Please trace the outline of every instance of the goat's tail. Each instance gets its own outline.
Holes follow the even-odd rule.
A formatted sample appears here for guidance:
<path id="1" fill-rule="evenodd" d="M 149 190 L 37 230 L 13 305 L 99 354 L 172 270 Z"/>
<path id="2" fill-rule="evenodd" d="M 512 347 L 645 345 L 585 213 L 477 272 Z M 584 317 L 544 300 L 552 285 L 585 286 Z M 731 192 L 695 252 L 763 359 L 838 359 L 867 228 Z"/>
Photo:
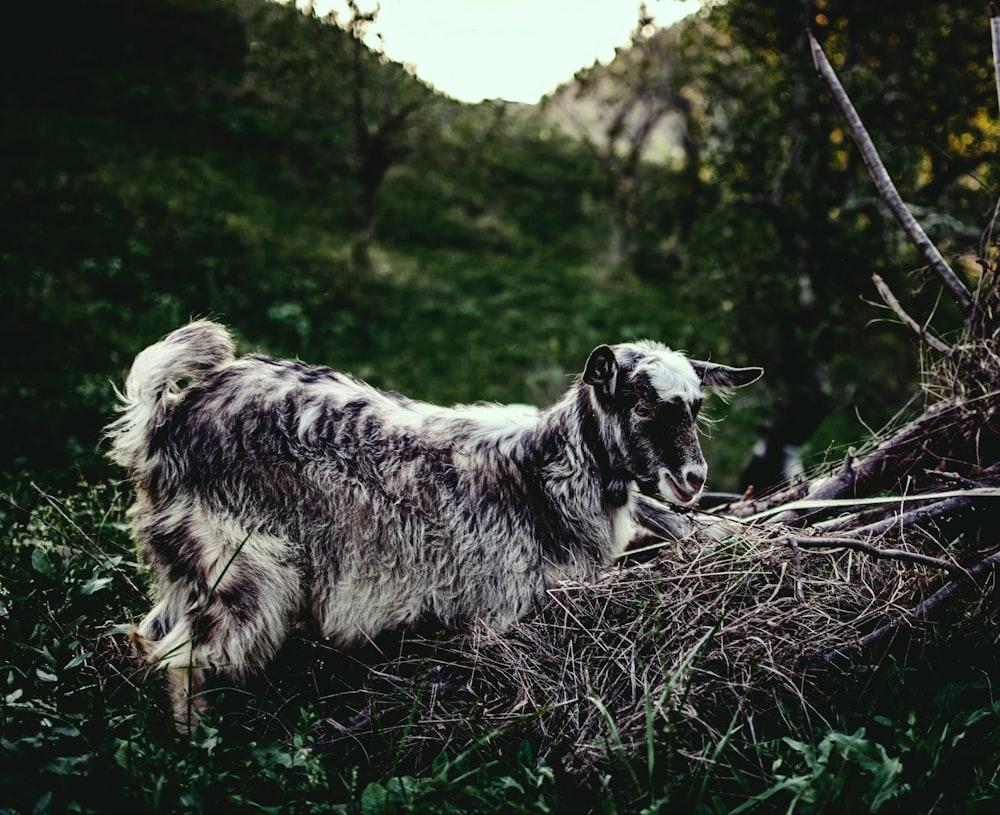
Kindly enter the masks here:
<path id="1" fill-rule="evenodd" d="M 165 421 L 169 407 L 181 389 L 181 380 L 199 377 L 234 360 L 234 343 L 228 331 L 217 323 L 202 320 L 193 322 L 176 330 L 159 342 L 144 349 L 135 359 L 126 381 L 124 393 L 118 392 L 120 415 L 105 428 L 105 436 L 111 440 L 110 458 L 124 468 L 134 473 L 141 469 L 148 458 L 152 434 Z"/>

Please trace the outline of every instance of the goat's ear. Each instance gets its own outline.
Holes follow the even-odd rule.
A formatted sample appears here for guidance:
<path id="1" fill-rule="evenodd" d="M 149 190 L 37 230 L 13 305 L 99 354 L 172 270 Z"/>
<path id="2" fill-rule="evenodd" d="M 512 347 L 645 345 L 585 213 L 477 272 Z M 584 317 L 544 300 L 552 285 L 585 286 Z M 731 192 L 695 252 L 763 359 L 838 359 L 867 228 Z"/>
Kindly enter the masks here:
<path id="1" fill-rule="evenodd" d="M 692 360 L 691 364 L 701 380 L 703 385 L 709 387 L 743 387 L 756 381 L 765 373 L 762 368 L 756 367 L 736 368 L 714 363 Z"/>
<path id="2" fill-rule="evenodd" d="M 589 356 L 583 376 L 583 381 L 593 387 L 601 396 L 612 396 L 615 392 L 618 368 L 618 364 L 612 349 L 606 345 L 601 345 L 593 350 Z"/>

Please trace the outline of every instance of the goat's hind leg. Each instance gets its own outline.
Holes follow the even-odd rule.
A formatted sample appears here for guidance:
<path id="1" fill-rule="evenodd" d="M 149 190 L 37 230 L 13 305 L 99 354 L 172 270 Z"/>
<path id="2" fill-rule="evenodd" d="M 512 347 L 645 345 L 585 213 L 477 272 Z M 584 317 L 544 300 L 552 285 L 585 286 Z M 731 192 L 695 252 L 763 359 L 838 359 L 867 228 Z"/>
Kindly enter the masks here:
<path id="1" fill-rule="evenodd" d="M 158 575 L 158 602 L 133 634 L 133 642 L 152 668 L 166 671 L 167 688 L 178 729 L 188 732 L 209 707 L 205 689 L 207 674 L 237 681 L 272 658 L 284 640 L 300 606 L 300 575 L 290 556 L 288 541 L 245 529 L 207 513 L 186 513 L 178 523 L 151 522 L 143 535 Z"/>
<path id="2" fill-rule="evenodd" d="M 209 709 L 205 680 L 208 675 L 238 681 L 272 659 L 284 641 L 297 613 L 299 604 L 297 572 L 287 566 L 252 559 L 253 569 L 246 564 L 232 565 L 204 599 L 189 604 L 166 635 L 156 643 L 147 656 L 148 662 L 166 670 L 167 688 L 177 726 L 182 732 L 190 731 Z"/>
<path id="3" fill-rule="evenodd" d="M 203 693 L 204 673 L 208 666 L 201 657 L 199 645 L 195 641 L 192 608 L 179 607 L 179 598 L 175 597 L 160 600 L 140 624 L 129 636 L 139 654 L 153 670 L 162 670 L 165 675 L 167 696 L 171 706 L 176 727 L 182 732 L 190 732 L 197 723 L 198 719 L 208 711 L 208 705 Z"/>

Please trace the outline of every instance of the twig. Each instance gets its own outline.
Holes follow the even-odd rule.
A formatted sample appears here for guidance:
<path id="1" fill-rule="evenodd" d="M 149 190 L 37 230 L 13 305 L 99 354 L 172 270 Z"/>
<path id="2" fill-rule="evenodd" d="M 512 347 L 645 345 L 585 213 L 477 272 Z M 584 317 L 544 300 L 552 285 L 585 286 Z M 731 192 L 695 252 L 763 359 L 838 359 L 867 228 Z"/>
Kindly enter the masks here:
<path id="1" fill-rule="evenodd" d="M 788 544 L 792 551 L 795 570 L 795 575 L 793 579 L 794 593 L 795 599 L 800 603 L 804 602 L 804 595 L 802 587 L 802 574 L 801 551 L 796 537 L 788 537 Z"/>
<path id="2" fill-rule="evenodd" d="M 855 643 L 837 648 L 812 661 L 810 667 L 821 667 L 872 645 L 908 622 L 925 619 L 940 605 L 946 601 L 961 588 L 969 584 L 966 579 L 952 579 L 932 595 L 913 608 L 861 638 Z M 973 580 L 1000 566 L 1000 552 L 995 552 L 966 571 L 964 576 Z"/>
<path id="3" fill-rule="evenodd" d="M 953 349 L 928 333 L 925 327 L 916 322 L 903 308 L 888 286 L 880 275 L 873 273 L 872 278 L 875 286 L 886 305 L 893 310 L 903 323 L 913 331 L 932 348 L 947 357 L 951 357 L 954 353 Z"/>
<path id="4" fill-rule="evenodd" d="M 854 475 L 854 463 L 857 453 L 855 447 L 849 447 L 842 464 L 838 475 L 846 481 L 853 481 Z"/>
<path id="5" fill-rule="evenodd" d="M 861 119 L 818 42 L 810 31 L 808 36 L 816 68 L 844 117 L 847 125 L 880 195 L 901 227 L 967 316 L 971 310 L 973 303 L 971 293 L 953 271 L 902 200 Z"/>
<path id="6" fill-rule="evenodd" d="M 877 559 L 888 559 L 916 563 L 937 568 L 953 573 L 968 576 L 966 571 L 960 566 L 954 563 L 920 553 L 897 549 L 884 549 L 867 542 L 847 537 L 831 537 L 793 536 L 788 539 L 799 548 L 839 548 L 850 549 L 863 552 Z"/>
<path id="7" fill-rule="evenodd" d="M 879 537 L 895 528 L 908 529 L 931 520 L 935 520 L 946 514 L 962 511 L 970 507 L 974 502 L 974 497 L 962 495 L 938 501 L 932 504 L 897 514 L 894 508 L 888 516 L 861 526 L 853 526 L 857 521 L 856 515 L 850 515 L 815 524 L 810 527 L 812 531 L 825 535 L 833 533 L 846 537 L 858 539 L 869 539 Z"/>
<path id="8" fill-rule="evenodd" d="M 813 510 L 869 506 L 874 507 L 887 504 L 930 501 L 964 497 L 971 498 L 1000 498 L 1000 487 L 977 487 L 963 490 L 951 490 L 920 494 L 838 499 L 816 499 L 808 498 L 761 512 L 747 519 L 748 522 L 758 522 L 770 517 L 769 523 L 777 523 L 780 516 L 774 513 L 795 512 L 802 510 Z"/>
<path id="9" fill-rule="evenodd" d="M 995 3 L 991 3 L 991 30 L 992 50 L 998 99 L 998 105 L 1000 105 L 1000 13 Z"/>
<path id="10" fill-rule="evenodd" d="M 925 474 L 932 477 L 952 484 L 957 487 L 974 488 L 982 485 L 979 481 L 962 476 L 958 473 L 945 471 L 926 469 Z"/>

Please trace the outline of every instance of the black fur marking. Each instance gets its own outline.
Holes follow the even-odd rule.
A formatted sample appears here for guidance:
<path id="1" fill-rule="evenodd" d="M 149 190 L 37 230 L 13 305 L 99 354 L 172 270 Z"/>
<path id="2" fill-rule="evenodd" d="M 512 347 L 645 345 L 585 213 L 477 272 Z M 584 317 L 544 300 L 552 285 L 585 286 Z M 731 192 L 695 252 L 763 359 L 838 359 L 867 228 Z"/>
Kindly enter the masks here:
<path id="1" fill-rule="evenodd" d="M 701 459 L 693 415 L 688 404 L 683 402 L 674 403 L 668 402 L 658 404 L 654 417 L 650 420 L 649 441 L 657 458 L 663 462 L 672 472 L 679 472 L 685 463 Z"/>
<path id="2" fill-rule="evenodd" d="M 604 499 L 609 507 L 616 508 L 624 506 L 628 499 L 628 484 L 635 479 L 627 470 L 620 466 L 614 466 L 611 462 L 607 443 L 601 436 L 600 430 L 602 426 L 601 419 L 596 416 L 585 391 L 580 391 L 576 401 L 584 447 L 592 456 L 597 475 L 603 487 Z"/>
<path id="3" fill-rule="evenodd" d="M 248 622 L 258 615 L 260 608 L 260 603 L 255 583 L 249 576 L 241 575 L 235 578 L 223 579 L 221 585 L 216 588 L 213 598 L 225 609 L 227 614 L 242 623 Z"/>
<path id="4" fill-rule="evenodd" d="M 192 534 L 186 525 L 170 528 L 157 523 L 144 538 L 144 542 L 157 567 L 166 570 L 168 576 L 171 581 L 191 584 L 197 587 L 201 594 L 207 593 L 208 588 L 202 566 L 203 543 Z"/>

